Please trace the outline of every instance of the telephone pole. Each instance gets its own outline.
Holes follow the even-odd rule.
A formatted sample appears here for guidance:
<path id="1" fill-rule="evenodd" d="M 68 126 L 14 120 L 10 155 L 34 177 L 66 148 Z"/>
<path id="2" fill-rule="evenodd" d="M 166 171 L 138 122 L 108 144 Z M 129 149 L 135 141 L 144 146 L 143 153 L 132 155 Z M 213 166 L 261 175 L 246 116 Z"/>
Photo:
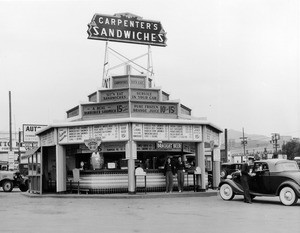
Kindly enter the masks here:
<path id="1" fill-rule="evenodd" d="M 12 116 L 11 111 L 11 91 L 9 91 L 9 142 L 10 144 L 9 148 L 10 146 L 10 151 L 12 151 L 12 119 L 11 114 Z"/>
<path id="2" fill-rule="evenodd" d="M 277 148 L 279 148 L 278 140 L 280 140 L 280 135 L 277 133 L 273 133 L 272 136 L 272 140 L 269 142 L 273 144 L 273 148 L 275 148 L 275 152 L 274 153 L 273 158 L 277 158 L 278 157 L 278 153 Z"/>
<path id="3" fill-rule="evenodd" d="M 248 155 L 247 157 L 245 148 L 247 144 L 247 137 L 244 136 L 244 128 L 242 128 L 243 133 L 243 137 L 240 137 L 241 141 L 242 146 L 243 144 L 244 158 L 246 158 L 246 161 L 248 159 Z M 241 162 L 243 162 L 243 156 L 241 156 Z"/>

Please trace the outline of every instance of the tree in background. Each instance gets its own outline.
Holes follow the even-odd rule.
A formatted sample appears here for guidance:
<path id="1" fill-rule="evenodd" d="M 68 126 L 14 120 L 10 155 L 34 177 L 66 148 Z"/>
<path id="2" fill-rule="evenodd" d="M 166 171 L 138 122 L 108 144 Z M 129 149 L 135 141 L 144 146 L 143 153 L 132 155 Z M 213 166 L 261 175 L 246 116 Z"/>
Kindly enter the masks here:
<path id="1" fill-rule="evenodd" d="M 294 158 L 295 157 L 300 156 L 300 142 L 299 142 L 296 140 L 292 140 L 288 142 L 282 146 L 282 153 L 287 155 L 287 159 L 293 160 Z"/>

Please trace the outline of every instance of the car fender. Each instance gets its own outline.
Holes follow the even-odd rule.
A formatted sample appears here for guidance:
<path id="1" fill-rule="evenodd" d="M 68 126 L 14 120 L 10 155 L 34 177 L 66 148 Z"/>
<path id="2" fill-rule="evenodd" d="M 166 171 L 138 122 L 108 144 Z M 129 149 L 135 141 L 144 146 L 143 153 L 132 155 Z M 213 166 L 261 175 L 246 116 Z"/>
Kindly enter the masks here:
<path id="1" fill-rule="evenodd" d="M 293 181 L 289 180 L 287 181 L 286 181 L 281 184 L 280 185 L 277 189 L 276 191 L 276 195 L 278 196 L 280 191 L 283 187 L 289 186 L 289 187 L 293 188 L 293 189 L 298 197 L 300 198 L 300 186 L 296 183 Z"/>
<path id="2" fill-rule="evenodd" d="M 9 178 L 6 178 L 0 181 L 0 186 L 2 186 L 5 181 L 9 181 L 13 183 L 14 187 L 15 185 L 15 181 L 14 180 Z"/>
<path id="3" fill-rule="evenodd" d="M 222 180 L 219 185 L 219 190 L 220 188 L 223 184 L 229 184 L 232 188 L 234 193 L 237 194 L 242 194 L 244 193 L 241 187 L 239 187 L 239 185 L 237 183 L 230 179 L 224 179 L 226 180 Z"/>

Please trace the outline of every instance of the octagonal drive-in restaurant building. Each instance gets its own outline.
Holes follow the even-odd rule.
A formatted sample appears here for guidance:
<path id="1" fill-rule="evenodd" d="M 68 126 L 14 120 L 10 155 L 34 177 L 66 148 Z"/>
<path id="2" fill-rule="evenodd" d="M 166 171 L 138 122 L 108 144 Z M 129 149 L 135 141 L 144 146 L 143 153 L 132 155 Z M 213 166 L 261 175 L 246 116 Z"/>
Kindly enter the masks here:
<path id="1" fill-rule="evenodd" d="M 83 103 L 67 111 L 67 122 L 50 125 L 38 132 L 40 147 L 29 158 L 30 193 L 66 192 L 78 189 L 79 184 L 79 192 L 93 193 L 110 193 L 123 192 L 134 193 L 144 187 L 146 178 L 146 191 L 165 191 L 165 179 L 162 171 L 167 156 L 175 158 L 181 156 L 186 163 L 187 168 L 185 178 L 185 190 L 189 190 L 194 184 L 194 171 L 196 166 L 200 172 L 196 177 L 195 182 L 199 190 L 207 190 L 207 175 L 205 171 L 212 169 L 211 143 L 215 159 L 220 156 L 220 134 L 223 130 L 204 120 L 193 118 L 190 109 L 179 102 L 170 100 L 168 94 L 159 88 L 151 87 L 151 80 L 145 76 L 128 74 L 121 76 L 112 76 L 112 88 L 108 89 L 103 88 L 89 95 L 87 103 Z M 135 171 L 138 166 L 144 169 L 146 177 L 136 176 Z M 177 186 L 176 179 L 174 179 L 174 190 Z"/>

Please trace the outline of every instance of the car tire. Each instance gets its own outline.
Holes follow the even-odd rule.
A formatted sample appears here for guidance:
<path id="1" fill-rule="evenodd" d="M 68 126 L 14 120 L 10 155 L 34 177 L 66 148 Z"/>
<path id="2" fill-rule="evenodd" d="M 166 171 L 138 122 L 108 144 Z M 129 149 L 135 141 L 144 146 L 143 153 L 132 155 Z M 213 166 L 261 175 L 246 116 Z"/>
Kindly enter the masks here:
<path id="1" fill-rule="evenodd" d="M 298 201 L 298 197 L 296 195 L 295 190 L 294 192 L 293 188 L 289 187 L 285 187 L 280 190 L 279 196 L 281 203 L 287 206 L 293 205 Z"/>
<path id="2" fill-rule="evenodd" d="M 26 192 L 28 190 L 28 186 L 25 184 L 21 184 L 20 183 L 19 188 L 21 192 Z"/>
<path id="3" fill-rule="evenodd" d="M 224 179 L 227 177 L 227 171 L 226 170 L 222 170 L 220 174 L 221 178 Z"/>
<path id="4" fill-rule="evenodd" d="M 222 199 L 228 201 L 233 199 L 235 195 L 232 188 L 229 184 L 225 183 L 226 184 L 222 184 L 220 188 L 220 195 Z"/>
<path id="5" fill-rule="evenodd" d="M 12 181 L 4 181 L 2 185 L 3 191 L 6 192 L 11 192 L 12 191 L 14 186 Z"/>

